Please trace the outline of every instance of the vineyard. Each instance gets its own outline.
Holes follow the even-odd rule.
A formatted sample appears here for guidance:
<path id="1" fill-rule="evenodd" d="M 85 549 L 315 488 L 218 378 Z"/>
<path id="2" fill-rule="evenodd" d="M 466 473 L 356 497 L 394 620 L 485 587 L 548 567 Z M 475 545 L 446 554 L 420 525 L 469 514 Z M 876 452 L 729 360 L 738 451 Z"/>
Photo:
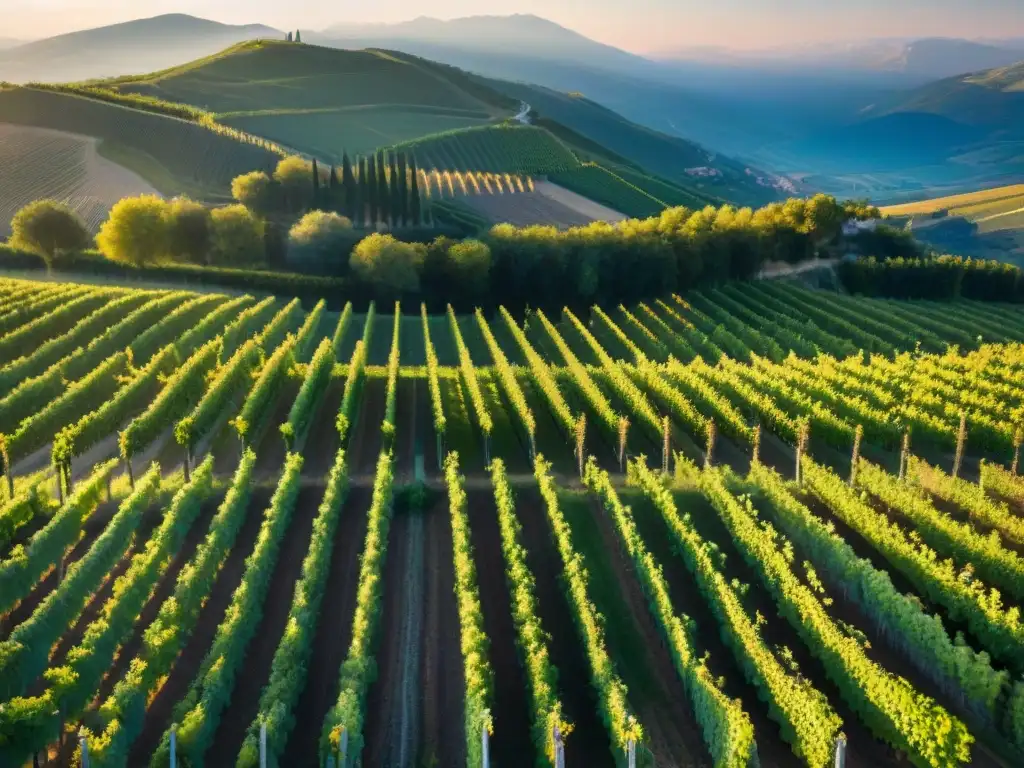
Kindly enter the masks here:
<path id="1" fill-rule="evenodd" d="M 0 279 L 0 765 L 97 766 L 484 766 L 1018 766 L 1024 761 L 1024 479 L 1018 472 L 1024 425 L 1024 314 L 1010 305 L 865 300 L 778 283 L 737 284 L 633 306 L 546 315 L 428 313 L 425 307 L 303 307 L 297 300 Z"/>
<path id="2" fill-rule="evenodd" d="M 135 172 L 165 194 L 189 193 L 199 198 L 228 195 L 232 178 L 255 169 L 271 169 L 280 158 L 274 152 L 257 145 L 242 142 L 211 127 L 52 90 L 13 88 L 0 91 L 0 122 L 71 132 L 99 139 L 103 156 Z"/>

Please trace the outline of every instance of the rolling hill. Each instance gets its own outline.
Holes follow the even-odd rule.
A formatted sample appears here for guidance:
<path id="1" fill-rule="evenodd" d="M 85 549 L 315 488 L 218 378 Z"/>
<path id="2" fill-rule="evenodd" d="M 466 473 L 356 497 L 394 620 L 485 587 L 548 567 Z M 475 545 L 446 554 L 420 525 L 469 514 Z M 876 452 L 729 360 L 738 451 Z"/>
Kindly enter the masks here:
<path id="1" fill-rule="evenodd" d="M 1024 185 L 1018 184 L 886 207 L 881 212 L 895 224 L 909 228 L 917 238 L 937 249 L 977 258 L 996 259 L 1024 265 Z"/>

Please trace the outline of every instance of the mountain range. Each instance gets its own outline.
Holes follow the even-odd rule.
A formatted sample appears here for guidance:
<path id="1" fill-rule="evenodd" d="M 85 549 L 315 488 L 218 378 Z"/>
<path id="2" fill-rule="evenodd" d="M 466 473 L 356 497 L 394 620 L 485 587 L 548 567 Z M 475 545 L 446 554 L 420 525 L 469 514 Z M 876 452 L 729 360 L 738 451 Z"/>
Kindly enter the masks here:
<path id="1" fill-rule="evenodd" d="M 238 26 L 223 24 L 183 14 L 169 14 L 160 16 L 65 34 L 3 49 L 0 44 L 0 80 L 15 82 L 37 81 L 46 82 L 77 81 L 159 70 L 214 53 L 237 42 L 264 37 L 282 38 L 283 32 L 258 24 Z"/>

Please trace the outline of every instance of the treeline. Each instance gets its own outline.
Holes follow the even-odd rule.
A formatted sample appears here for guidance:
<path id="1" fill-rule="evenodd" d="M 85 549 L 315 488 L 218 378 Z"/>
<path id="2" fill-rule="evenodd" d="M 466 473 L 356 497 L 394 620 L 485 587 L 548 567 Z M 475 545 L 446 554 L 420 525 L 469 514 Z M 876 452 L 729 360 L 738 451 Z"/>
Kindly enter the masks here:
<path id="1" fill-rule="evenodd" d="M 333 212 L 345 217 L 356 227 L 375 228 L 381 225 L 394 228 L 419 226 L 423 222 L 424 214 L 419 182 L 419 173 L 415 159 L 404 153 L 386 153 L 381 151 L 367 157 L 363 156 L 352 162 L 346 152 L 340 169 L 332 165 L 325 169 L 314 160 L 310 161 L 294 156 L 283 159 L 272 174 L 261 171 L 256 171 L 237 177 L 232 184 L 233 197 L 256 214 L 265 218 L 293 220 L 307 212 L 316 210 Z"/>
<path id="2" fill-rule="evenodd" d="M 842 262 L 838 271 L 843 285 L 853 294 L 888 298 L 942 300 L 968 299 L 1019 303 L 1024 302 L 1024 277 L 1019 267 L 995 260 L 984 260 L 944 255 L 931 257 L 879 259 L 872 257 Z"/>

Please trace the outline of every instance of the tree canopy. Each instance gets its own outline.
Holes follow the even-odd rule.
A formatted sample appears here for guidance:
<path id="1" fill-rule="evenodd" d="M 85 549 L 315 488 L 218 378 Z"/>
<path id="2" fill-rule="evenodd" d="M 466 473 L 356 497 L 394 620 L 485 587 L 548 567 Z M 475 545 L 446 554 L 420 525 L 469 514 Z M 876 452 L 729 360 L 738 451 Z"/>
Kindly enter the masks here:
<path id="1" fill-rule="evenodd" d="M 79 215 L 64 204 L 49 200 L 38 200 L 24 207 L 12 218 L 10 242 L 11 246 L 36 253 L 50 266 L 61 254 L 87 248 L 91 238 L 85 224 Z"/>

